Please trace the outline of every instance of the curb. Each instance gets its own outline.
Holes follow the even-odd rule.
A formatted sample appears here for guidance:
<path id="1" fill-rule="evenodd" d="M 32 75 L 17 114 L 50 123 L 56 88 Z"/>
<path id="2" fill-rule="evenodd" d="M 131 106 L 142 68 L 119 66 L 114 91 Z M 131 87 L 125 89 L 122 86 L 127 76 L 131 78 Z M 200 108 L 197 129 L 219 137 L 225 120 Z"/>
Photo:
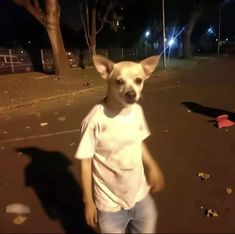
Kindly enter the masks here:
<path id="1" fill-rule="evenodd" d="M 44 98 L 44 97 L 38 99 L 30 100 L 32 101 L 27 101 L 12 105 L 1 107 L 0 108 L 0 113 L 7 110 L 10 110 L 24 107 L 31 106 L 40 102 L 46 101 L 50 101 L 56 99 L 58 99 L 70 96 L 71 95 L 76 96 L 74 95 L 82 94 L 93 91 L 97 90 L 101 90 L 107 87 L 105 86 L 107 85 L 102 85 L 100 86 L 94 87 L 80 90 L 78 91 L 71 92 L 58 95 L 47 97 Z"/>

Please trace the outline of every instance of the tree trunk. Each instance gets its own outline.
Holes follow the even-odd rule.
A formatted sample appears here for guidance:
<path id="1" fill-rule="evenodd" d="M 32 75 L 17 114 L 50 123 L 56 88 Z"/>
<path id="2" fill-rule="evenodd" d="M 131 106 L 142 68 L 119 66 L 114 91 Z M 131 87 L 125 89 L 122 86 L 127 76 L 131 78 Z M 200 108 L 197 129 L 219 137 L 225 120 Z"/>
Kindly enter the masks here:
<path id="1" fill-rule="evenodd" d="M 202 12 L 193 12 L 191 15 L 189 20 L 187 24 L 185 29 L 184 40 L 184 58 L 190 58 L 192 53 L 191 46 L 191 36 L 197 20 L 199 17 L 201 13 Z"/>
<path id="2" fill-rule="evenodd" d="M 96 53 L 96 6 L 92 8 L 92 23 L 91 38 L 91 51 L 92 55 L 95 55 Z"/>
<path id="3" fill-rule="evenodd" d="M 57 0 L 47 0 L 47 4 L 46 23 L 46 28 L 51 44 L 53 52 L 53 54 L 55 69 L 56 76 L 58 76 L 58 78 L 63 78 L 67 76 L 70 70 L 68 60 L 63 41 L 61 32 L 60 23 L 60 15 L 59 6 Z"/>
<path id="4" fill-rule="evenodd" d="M 40 7 L 40 5 L 38 0 L 28 1 L 30 0 L 14 0 L 17 4 L 23 7 L 39 21 L 47 31 L 51 44 L 53 52 L 55 71 L 58 78 L 61 78 L 66 76 L 70 70 L 66 52 L 65 50 L 61 32 L 60 23 L 60 7 L 58 1 L 59 0 L 46 0 L 45 3 L 45 13 Z"/>

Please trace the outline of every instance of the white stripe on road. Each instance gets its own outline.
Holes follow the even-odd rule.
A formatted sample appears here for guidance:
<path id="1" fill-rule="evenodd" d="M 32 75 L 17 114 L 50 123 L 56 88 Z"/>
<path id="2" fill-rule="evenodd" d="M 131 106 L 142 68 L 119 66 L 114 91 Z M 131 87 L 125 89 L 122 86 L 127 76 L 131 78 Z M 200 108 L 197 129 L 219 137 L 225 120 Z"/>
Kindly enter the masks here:
<path id="1" fill-rule="evenodd" d="M 29 136 L 25 137 L 21 137 L 9 139 L 0 141 L 0 144 L 5 143 L 9 143 L 21 141 L 34 139 L 41 138 L 49 137 L 54 136 L 60 135 L 73 133 L 76 132 L 80 132 L 80 129 L 72 129 L 74 130 L 70 130 L 58 132 L 50 133 L 38 135 Z"/>

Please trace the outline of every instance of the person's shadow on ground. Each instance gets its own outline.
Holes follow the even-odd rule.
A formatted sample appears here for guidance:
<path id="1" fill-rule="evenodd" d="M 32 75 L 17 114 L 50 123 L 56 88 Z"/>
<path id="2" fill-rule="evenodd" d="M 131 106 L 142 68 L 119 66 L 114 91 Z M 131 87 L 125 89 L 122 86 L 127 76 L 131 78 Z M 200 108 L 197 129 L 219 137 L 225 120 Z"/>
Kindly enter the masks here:
<path id="1" fill-rule="evenodd" d="M 234 112 L 230 112 L 225 110 L 215 108 L 207 106 L 203 106 L 203 105 L 192 102 L 183 102 L 181 103 L 191 111 L 198 114 L 204 115 L 210 117 L 215 118 L 215 120 L 211 120 L 208 122 L 212 122 L 215 123 L 214 126 L 217 127 L 216 120 L 217 117 L 224 114 L 228 115 L 228 119 L 234 122 L 235 122 L 235 114 Z"/>
<path id="2" fill-rule="evenodd" d="M 92 229 L 87 226 L 84 217 L 84 207 L 82 199 L 82 191 L 77 181 L 69 169 L 71 162 L 66 156 L 59 152 L 55 151 L 45 151 L 35 147 L 28 147 L 26 148 L 17 148 L 16 150 L 25 154 L 31 159 L 31 163 L 25 168 L 25 180 L 26 186 L 31 186 L 35 191 L 48 216 L 52 219 L 57 219 L 61 222 L 66 234 L 95 233 Z"/>

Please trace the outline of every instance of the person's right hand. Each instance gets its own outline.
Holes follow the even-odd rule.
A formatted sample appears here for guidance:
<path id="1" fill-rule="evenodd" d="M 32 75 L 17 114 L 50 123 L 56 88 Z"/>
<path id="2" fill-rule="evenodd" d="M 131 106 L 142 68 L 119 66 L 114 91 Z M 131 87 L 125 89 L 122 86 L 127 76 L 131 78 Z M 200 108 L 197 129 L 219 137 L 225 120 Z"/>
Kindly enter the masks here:
<path id="1" fill-rule="evenodd" d="M 92 202 L 90 203 L 85 204 L 85 216 L 87 224 L 93 228 L 96 228 L 97 220 L 97 212 L 95 204 Z"/>

